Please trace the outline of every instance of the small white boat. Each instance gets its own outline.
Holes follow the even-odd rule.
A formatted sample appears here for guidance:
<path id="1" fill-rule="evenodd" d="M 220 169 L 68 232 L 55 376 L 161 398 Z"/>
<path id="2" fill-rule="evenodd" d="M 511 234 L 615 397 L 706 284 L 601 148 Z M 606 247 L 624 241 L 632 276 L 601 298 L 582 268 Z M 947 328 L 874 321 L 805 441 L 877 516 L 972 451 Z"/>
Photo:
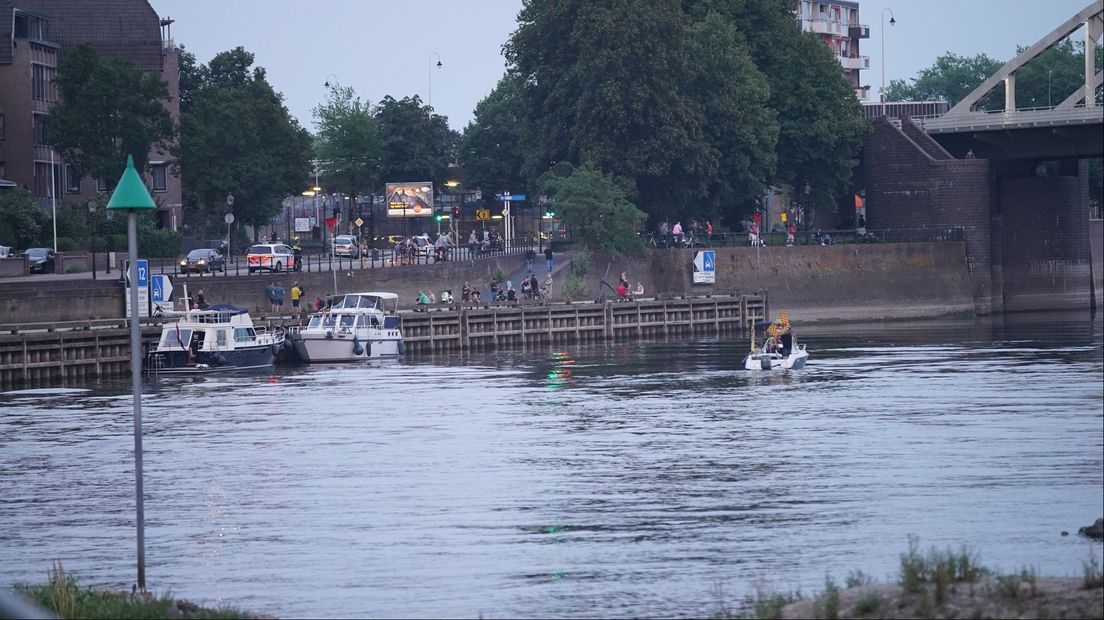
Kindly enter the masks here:
<path id="1" fill-rule="evenodd" d="M 747 370 L 786 370 L 803 368 L 809 356 L 805 345 L 797 343 L 796 338 L 790 330 L 783 339 L 779 347 L 771 347 L 772 338 L 768 337 L 760 348 L 755 346 L 754 325 L 751 338 L 752 348 L 750 353 L 743 358 L 743 367 Z"/>
<path id="2" fill-rule="evenodd" d="M 384 292 L 364 292 L 347 294 L 336 298 L 326 311 L 312 314 L 306 326 L 293 331 L 291 340 L 300 358 L 308 362 L 339 362 L 399 356 L 405 352 L 397 311 L 398 295 Z"/>
<path id="3" fill-rule="evenodd" d="M 265 326 L 255 326 L 246 309 L 227 305 L 215 305 L 203 310 L 188 310 L 181 313 L 171 312 L 180 320 L 164 324 L 160 338 L 146 356 L 146 368 L 149 373 L 201 374 L 271 367 L 280 349 L 285 343 L 285 333 L 279 328 L 270 332 Z"/>

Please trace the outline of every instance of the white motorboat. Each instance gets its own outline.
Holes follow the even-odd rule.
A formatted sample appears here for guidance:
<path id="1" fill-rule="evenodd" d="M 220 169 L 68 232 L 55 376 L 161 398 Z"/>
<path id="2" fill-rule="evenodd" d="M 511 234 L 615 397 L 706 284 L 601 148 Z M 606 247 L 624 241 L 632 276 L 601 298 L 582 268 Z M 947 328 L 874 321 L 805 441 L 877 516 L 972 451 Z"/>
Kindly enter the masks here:
<path id="1" fill-rule="evenodd" d="M 786 370 L 803 368 L 809 356 L 805 346 L 798 343 L 792 331 L 788 331 L 777 345 L 772 344 L 775 338 L 769 336 L 760 347 L 755 347 L 754 327 L 753 326 L 751 339 L 752 349 L 750 353 L 743 358 L 743 367 L 747 370 Z"/>
<path id="2" fill-rule="evenodd" d="M 398 297 L 395 293 L 378 292 L 348 293 L 335 299 L 327 310 L 311 315 L 307 325 L 293 332 L 291 340 L 300 358 L 309 362 L 334 362 L 353 361 L 371 358 L 397 357 L 405 352 L 397 309 Z"/>
<path id="3" fill-rule="evenodd" d="M 285 332 L 280 328 L 270 331 L 264 326 L 255 326 L 247 310 L 229 305 L 214 305 L 204 309 L 168 313 L 180 317 L 177 321 L 164 324 L 160 338 L 146 356 L 146 370 L 152 373 L 201 374 L 271 367 L 280 349 L 285 343 Z"/>

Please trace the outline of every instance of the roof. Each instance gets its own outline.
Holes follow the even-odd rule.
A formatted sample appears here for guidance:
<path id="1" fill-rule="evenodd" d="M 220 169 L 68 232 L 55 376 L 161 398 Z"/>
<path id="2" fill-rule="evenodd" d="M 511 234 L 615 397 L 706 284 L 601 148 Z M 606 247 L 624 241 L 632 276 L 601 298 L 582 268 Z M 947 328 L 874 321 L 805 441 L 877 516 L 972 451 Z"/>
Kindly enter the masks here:
<path id="1" fill-rule="evenodd" d="M 89 44 L 102 55 L 130 59 L 142 70 L 157 71 L 162 70 L 162 45 L 160 27 L 160 18 L 146 0 L 13 0 L 0 0 L 0 63 L 10 63 L 12 59 L 11 41 L 13 21 L 13 9 L 19 9 L 49 18 L 49 41 L 67 48 L 83 43 Z"/>
<path id="2" fill-rule="evenodd" d="M 398 295 L 394 293 L 386 292 L 362 292 L 358 293 L 348 293 L 348 295 L 352 295 L 373 296 L 383 299 L 398 299 Z"/>

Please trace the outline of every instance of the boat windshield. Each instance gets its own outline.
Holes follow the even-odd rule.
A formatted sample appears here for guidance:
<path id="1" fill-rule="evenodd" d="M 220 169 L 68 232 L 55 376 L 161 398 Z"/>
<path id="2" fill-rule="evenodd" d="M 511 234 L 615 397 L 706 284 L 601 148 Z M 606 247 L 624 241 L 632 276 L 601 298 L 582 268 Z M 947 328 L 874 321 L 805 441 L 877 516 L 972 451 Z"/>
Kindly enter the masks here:
<path id="1" fill-rule="evenodd" d="M 337 316 L 332 314 L 327 314 L 323 320 L 322 326 L 325 328 L 333 328 L 336 324 L 336 320 Z"/>
<path id="2" fill-rule="evenodd" d="M 308 322 L 307 328 L 317 328 L 321 325 L 322 321 L 322 316 L 315 315 L 310 317 L 309 324 Z"/>
<path id="3" fill-rule="evenodd" d="M 340 325 L 343 327 L 348 327 L 350 328 L 354 326 L 355 318 L 353 315 L 341 315 L 339 318 Z"/>

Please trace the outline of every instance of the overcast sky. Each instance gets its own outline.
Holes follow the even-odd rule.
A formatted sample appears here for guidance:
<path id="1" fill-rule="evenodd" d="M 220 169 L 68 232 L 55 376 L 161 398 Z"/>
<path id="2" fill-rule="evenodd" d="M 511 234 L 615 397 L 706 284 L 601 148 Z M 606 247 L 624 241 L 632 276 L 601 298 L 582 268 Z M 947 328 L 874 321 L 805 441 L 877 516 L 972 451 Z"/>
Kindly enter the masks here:
<path id="1" fill-rule="evenodd" d="M 388 94 L 398 98 L 417 94 L 449 119 L 450 128 L 463 129 L 472 119 L 474 106 L 494 88 L 506 69 L 500 48 L 514 30 L 521 0 L 321 0 L 310 2 L 284 0 L 148 0 L 160 17 L 174 19 L 171 36 L 205 64 L 216 54 L 240 45 L 256 55 L 256 64 L 265 68 L 271 85 L 285 96 L 286 105 L 303 126 L 314 131 L 311 109 L 323 100 L 326 80 L 353 87 L 361 98 L 374 104 Z M 1030 45 L 1088 4 L 1090 0 L 861 0 L 860 21 L 870 26 L 870 38 L 860 42 L 860 53 L 870 57 L 871 69 L 863 72 L 862 83 L 871 86 L 871 98 L 876 101 L 882 78 L 882 20 L 885 24 L 885 81 L 913 77 L 948 50 L 967 57 L 983 52 L 1000 61 L 1013 58 L 1017 45 Z M 897 23 L 889 27 L 890 10 Z"/>

